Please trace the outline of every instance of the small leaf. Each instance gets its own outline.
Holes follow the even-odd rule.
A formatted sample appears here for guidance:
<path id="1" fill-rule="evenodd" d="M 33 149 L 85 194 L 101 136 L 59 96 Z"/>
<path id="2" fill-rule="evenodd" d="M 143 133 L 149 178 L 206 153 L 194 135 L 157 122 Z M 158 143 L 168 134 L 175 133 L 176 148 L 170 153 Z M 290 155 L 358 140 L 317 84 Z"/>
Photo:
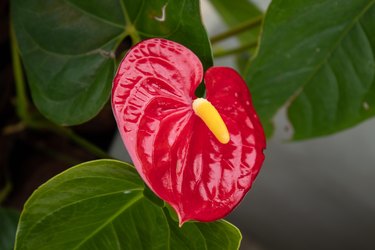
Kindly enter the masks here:
<path id="1" fill-rule="evenodd" d="M 247 72 L 247 80 L 251 87 L 254 99 L 254 103 L 266 129 L 269 136 L 272 132 L 271 122 L 276 112 L 284 105 L 288 104 L 288 115 L 294 129 L 294 139 L 303 139 L 330 134 L 353 126 L 366 119 L 375 115 L 375 20 L 375 0 L 353 0 L 332 1 L 328 0 L 318 1 L 313 0 L 301 1 L 290 0 L 286 1 L 273 0 L 266 15 L 260 49 L 257 57 Z"/>
<path id="2" fill-rule="evenodd" d="M 139 39 L 145 39 L 153 37 L 167 37 L 186 45 L 199 56 L 206 68 L 212 65 L 211 51 L 207 35 L 201 22 L 198 0 L 182 1 L 177 0 L 139 1 L 118 1 L 114 0 L 102 1 L 73 0 L 65 1 L 16 0 L 11 2 L 12 16 L 15 30 L 33 99 L 40 112 L 49 119 L 59 124 L 72 125 L 84 122 L 95 116 L 101 109 L 109 98 L 112 79 L 115 72 L 115 52 L 124 38 L 128 36 L 132 36 L 134 44 Z"/>
<path id="3" fill-rule="evenodd" d="M 15 249 L 43 250 L 52 249 L 56 250 L 79 249 L 182 249 L 186 242 L 186 238 L 200 240 L 194 249 L 211 249 L 237 249 L 241 236 L 237 229 L 224 221 L 220 221 L 210 224 L 210 230 L 201 229 L 203 225 L 192 223 L 182 229 L 178 228 L 178 223 L 172 220 L 162 207 L 156 205 L 143 196 L 144 185 L 133 167 L 125 163 L 112 160 L 99 160 L 81 164 L 68 170 L 52 179 L 35 191 L 26 204 L 20 220 L 17 236 Z M 215 237 L 225 239 L 218 248 L 214 244 Z"/>
<path id="4" fill-rule="evenodd" d="M 9 209 L 1 208 L 0 206 L 0 249 L 5 250 L 9 250 L 13 249 L 15 238 L 18 220 L 19 218 L 19 213 L 15 211 Z"/>

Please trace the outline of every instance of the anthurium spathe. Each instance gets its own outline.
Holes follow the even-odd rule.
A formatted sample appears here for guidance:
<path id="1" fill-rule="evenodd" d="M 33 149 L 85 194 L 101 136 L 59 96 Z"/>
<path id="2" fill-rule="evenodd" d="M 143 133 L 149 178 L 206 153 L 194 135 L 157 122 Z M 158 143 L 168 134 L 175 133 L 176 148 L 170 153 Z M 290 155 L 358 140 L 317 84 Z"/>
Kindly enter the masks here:
<path id="1" fill-rule="evenodd" d="M 224 217 L 237 206 L 251 186 L 258 173 L 264 158 L 265 138 L 263 130 L 252 104 L 249 91 L 245 83 L 235 70 L 225 67 L 212 67 L 204 73 L 201 62 L 193 52 L 178 43 L 163 39 L 148 39 L 134 46 L 126 55 L 120 65 L 114 80 L 112 94 L 112 106 L 121 136 L 137 170 L 150 188 L 161 198 L 167 202 L 176 210 L 181 224 L 188 220 L 211 221 Z M 203 76 L 207 94 L 205 99 L 196 97 L 194 93 Z"/>

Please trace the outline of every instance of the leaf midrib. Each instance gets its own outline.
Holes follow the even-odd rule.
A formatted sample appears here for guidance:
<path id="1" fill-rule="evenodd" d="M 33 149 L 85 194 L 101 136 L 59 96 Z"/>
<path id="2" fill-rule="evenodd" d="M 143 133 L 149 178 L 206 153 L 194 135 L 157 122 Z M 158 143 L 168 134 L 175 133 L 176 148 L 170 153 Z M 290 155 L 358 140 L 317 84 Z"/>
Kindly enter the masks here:
<path id="1" fill-rule="evenodd" d="M 27 35 L 35 45 L 35 47 L 45 53 L 50 55 L 64 58 L 68 58 L 86 56 L 90 55 L 95 54 L 102 49 L 102 48 L 107 46 L 107 45 L 123 36 L 123 33 L 118 34 L 120 35 L 115 36 L 108 41 L 107 41 L 103 44 L 92 50 L 81 53 L 73 54 L 56 52 L 48 50 L 40 45 L 25 27 L 23 25 L 24 30 Z M 28 51 L 28 52 L 23 54 L 23 56 L 32 53 L 35 49 L 33 50 Z"/>
<path id="2" fill-rule="evenodd" d="M 64 53 L 51 51 L 47 49 L 40 45 L 30 33 L 24 25 L 22 25 L 25 32 L 32 41 L 36 46 L 36 47 L 45 53 L 51 55 L 65 58 L 66 57 L 75 57 L 86 56 L 97 53 L 99 51 L 104 47 L 112 42 L 116 40 L 121 40 L 120 38 L 124 37 L 127 35 L 126 28 L 129 26 L 126 22 L 124 26 L 119 25 L 108 20 L 107 20 L 88 12 L 81 8 L 75 5 L 67 0 L 64 0 L 65 3 L 78 11 L 99 21 L 105 24 L 124 30 L 120 33 L 96 48 L 82 53 Z M 125 21 L 130 23 L 131 24 L 126 11 L 123 12 L 123 13 L 125 17 Z M 119 46 L 117 45 L 114 47 L 116 48 Z"/>
<path id="3" fill-rule="evenodd" d="M 143 198 L 143 193 L 141 192 L 134 196 L 133 198 L 114 214 L 110 217 L 100 226 L 90 234 L 86 237 L 75 247 L 71 250 L 75 250 L 78 249 L 91 238 L 98 233 L 104 228 L 111 223 L 119 216 L 130 207 L 132 206 Z"/>
<path id="4" fill-rule="evenodd" d="M 76 5 L 68 0 L 64 0 L 65 3 L 75 9 L 97 20 L 112 26 L 119 28 L 124 29 L 124 26 L 113 22 L 96 15 L 93 13 L 87 11 Z"/>
<path id="5" fill-rule="evenodd" d="M 308 76 L 307 80 L 303 83 L 301 85 L 291 96 L 287 101 L 286 99 L 286 103 L 292 103 L 304 90 L 305 86 L 309 84 L 313 80 L 316 75 L 321 69 L 329 60 L 334 52 L 342 42 L 350 31 L 351 31 L 355 24 L 359 22 L 359 20 L 371 7 L 375 2 L 375 0 L 373 0 L 367 4 L 355 17 L 352 22 L 349 23 L 337 40 L 329 50 L 326 55 L 322 60 L 315 68 L 312 73 Z"/>
<path id="6" fill-rule="evenodd" d="M 40 219 L 36 222 L 34 224 L 26 233 L 23 237 L 27 237 L 38 224 L 48 217 L 63 209 L 82 202 L 93 199 L 99 198 L 116 194 L 124 192 L 124 190 L 122 189 L 120 190 L 108 193 L 92 196 L 88 198 L 79 200 L 78 201 L 72 202 L 63 206 L 61 206 L 46 215 L 42 218 Z M 143 188 L 135 188 L 133 189 L 129 189 L 125 191 L 143 191 Z M 133 197 L 134 198 L 129 201 L 131 201 L 136 197 L 141 196 L 138 198 L 142 198 L 143 194 L 143 192 L 139 192 L 138 194 Z M 26 210 L 29 208 L 25 207 L 25 211 Z M 127 204 L 124 205 L 124 206 L 125 207 Z M 131 204 L 132 205 L 135 203 Z"/>

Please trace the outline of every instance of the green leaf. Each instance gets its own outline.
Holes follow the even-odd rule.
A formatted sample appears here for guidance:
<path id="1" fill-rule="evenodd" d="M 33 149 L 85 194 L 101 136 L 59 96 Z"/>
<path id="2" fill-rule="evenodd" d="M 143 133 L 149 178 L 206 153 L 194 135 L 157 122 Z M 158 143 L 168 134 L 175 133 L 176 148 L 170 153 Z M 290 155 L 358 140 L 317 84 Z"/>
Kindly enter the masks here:
<path id="1" fill-rule="evenodd" d="M 0 249 L 5 250 L 9 250 L 13 249 L 15 238 L 18 220 L 19 218 L 19 213 L 15 211 L 9 209 L 1 208 L 0 206 Z"/>
<path id="2" fill-rule="evenodd" d="M 81 164 L 68 170 L 52 179 L 35 191 L 26 204 L 22 213 L 16 239 L 16 249 L 42 250 L 47 249 L 61 250 L 72 249 L 168 249 L 237 249 L 241 238 L 239 231 L 233 226 L 223 220 L 211 223 L 186 223 L 182 228 L 178 228 L 178 223 L 171 218 L 167 209 L 144 197 L 144 184 L 133 167 L 125 163 L 112 160 L 99 160 Z"/>
<path id="3" fill-rule="evenodd" d="M 207 245 L 207 249 L 239 249 L 240 245 L 240 242 L 242 238 L 240 231 L 230 223 L 224 220 L 220 220 L 216 222 L 207 223 L 203 223 L 195 224 L 205 238 Z"/>
<path id="4" fill-rule="evenodd" d="M 323 0 L 319 1 L 311 0 L 300 1 L 294 0 L 281 1 L 275 0 L 270 6 L 266 15 L 259 53 L 252 65 L 248 68 L 247 77 L 256 108 L 267 130 L 267 135 L 271 134 L 273 129 L 271 123 L 276 112 L 284 105 L 288 104 L 288 115 L 294 130 L 294 139 L 303 139 L 330 134 L 353 126 L 375 114 L 375 0 L 345 0 L 339 1 Z"/>
<path id="5" fill-rule="evenodd" d="M 182 228 L 178 228 L 176 222 L 169 216 L 167 216 L 168 222 L 171 230 L 171 234 L 170 249 L 188 250 L 193 249 L 239 249 L 242 237 L 240 231 L 234 226 L 228 222 L 224 220 L 220 220 L 215 222 L 207 223 L 195 223 L 189 222 L 184 224 Z M 169 209 L 165 209 L 166 214 L 168 214 Z"/>
<path id="6" fill-rule="evenodd" d="M 198 0 L 180 1 L 181 0 L 135 1 L 114 0 L 102 1 L 63 0 L 49 1 L 33 0 L 27 1 L 15 0 L 11 2 L 12 17 L 20 51 L 26 71 L 34 103 L 43 115 L 57 123 L 67 125 L 79 124 L 92 118 L 98 113 L 107 101 L 110 93 L 112 79 L 115 72 L 115 52 L 124 38 L 131 37 L 134 43 L 140 40 L 155 37 L 162 37 L 182 43 L 198 55 L 206 68 L 212 65 L 212 59 L 210 46 L 207 35 L 201 22 Z"/>

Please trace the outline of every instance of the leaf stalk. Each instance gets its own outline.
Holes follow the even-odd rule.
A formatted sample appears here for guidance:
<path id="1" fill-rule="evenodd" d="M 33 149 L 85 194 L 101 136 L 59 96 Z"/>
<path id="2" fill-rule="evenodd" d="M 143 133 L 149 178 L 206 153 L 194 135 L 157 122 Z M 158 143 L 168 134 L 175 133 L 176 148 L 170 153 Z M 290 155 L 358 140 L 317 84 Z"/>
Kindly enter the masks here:
<path id="1" fill-rule="evenodd" d="M 248 43 L 236 48 L 225 50 L 220 50 L 213 53 L 215 54 L 213 54 L 215 58 L 227 56 L 234 54 L 237 54 L 244 51 L 248 50 L 257 46 L 258 44 L 257 40 L 252 42 Z"/>
<path id="2" fill-rule="evenodd" d="M 210 39 L 212 44 L 216 43 L 238 34 L 252 29 L 257 27 L 261 25 L 263 19 L 263 15 L 259 15 L 259 16 L 244 22 L 224 32 L 214 36 Z"/>

